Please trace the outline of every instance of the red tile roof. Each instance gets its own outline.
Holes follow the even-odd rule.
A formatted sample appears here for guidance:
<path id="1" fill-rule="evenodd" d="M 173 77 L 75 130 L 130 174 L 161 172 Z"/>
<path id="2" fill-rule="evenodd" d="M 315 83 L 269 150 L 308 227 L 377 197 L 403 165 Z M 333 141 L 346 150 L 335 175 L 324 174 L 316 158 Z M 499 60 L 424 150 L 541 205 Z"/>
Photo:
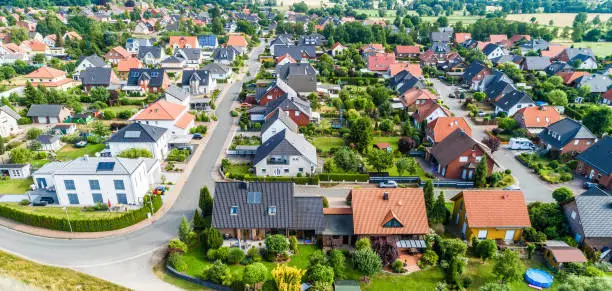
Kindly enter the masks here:
<path id="1" fill-rule="evenodd" d="M 548 50 L 542 51 L 541 50 L 541 55 L 543 56 L 547 56 L 553 58 L 557 56 L 567 48 L 569 47 L 563 45 L 557 44 L 550 44 Z"/>
<path id="2" fill-rule="evenodd" d="M 36 70 L 26 75 L 25 78 L 31 79 L 35 78 L 42 79 L 53 79 L 59 77 L 67 75 L 64 71 L 55 69 L 50 67 L 43 66 Z"/>
<path id="3" fill-rule="evenodd" d="M 359 235 L 382 235 L 405 234 L 424 234 L 428 233 L 429 229 L 425 206 L 423 190 L 416 188 L 399 188 L 391 189 L 369 188 L 351 190 L 350 196 L 353 213 L 354 234 Z M 402 227 L 383 227 L 392 217 L 402 224 Z M 383 199 L 383 193 L 388 193 L 388 200 Z"/>
<path id="4" fill-rule="evenodd" d="M 169 41 L 169 46 L 172 47 L 176 46 L 179 48 L 183 48 L 188 47 L 193 48 L 197 48 L 198 44 L 197 38 L 194 36 L 170 36 Z"/>
<path id="5" fill-rule="evenodd" d="M 379 54 L 371 56 L 368 57 L 368 69 L 372 71 L 386 71 L 389 69 L 389 65 L 395 63 L 395 56 L 392 52 L 388 54 Z"/>
<path id="6" fill-rule="evenodd" d="M 400 98 L 404 106 L 408 107 L 416 103 L 417 100 L 437 100 L 438 98 L 439 97 L 427 89 L 412 88 L 408 90 L 403 94 L 402 94 Z"/>
<path id="7" fill-rule="evenodd" d="M 143 67 L 142 63 L 137 58 L 133 58 L 131 57 L 129 58 L 120 60 L 118 64 L 117 65 L 117 70 L 120 72 L 129 72 L 130 69 L 141 68 Z"/>
<path id="8" fill-rule="evenodd" d="M 397 45 L 395 49 L 396 53 L 401 54 L 420 54 L 420 48 L 417 46 L 405 46 Z"/>
<path id="9" fill-rule="evenodd" d="M 541 107 L 535 106 L 520 109 L 516 114 L 514 118 L 518 120 L 518 121 L 522 121 L 526 128 L 542 128 L 547 127 L 551 124 L 559 121 L 561 117 L 558 111 L 554 107 L 550 106 L 543 106 Z"/>
<path id="10" fill-rule="evenodd" d="M 466 121 L 463 117 L 440 117 L 431 122 L 427 125 L 433 134 L 432 139 L 433 137 L 434 143 L 438 143 L 445 139 L 448 135 L 455 131 L 458 128 L 462 129 L 464 132 L 470 136 L 472 136 L 472 132 L 470 127 Z"/>
<path id="11" fill-rule="evenodd" d="M 603 95 L 602 93 L 602 98 L 606 99 L 607 100 L 612 100 L 612 89 L 608 89 Z"/>
<path id="12" fill-rule="evenodd" d="M 559 76 L 563 79 L 564 84 L 570 84 L 577 79 L 583 76 L 590 75 L 590 73 L 582 71 L 568 71 L 570 72 L 563 71 L 556 74 Z"/>
<path id="13" fill-rule="evenodd" d="M 180 128 L 185 129 L 195 120 L 195 116 L 189 113 L 185 113 L 176 121 L 175 125 Z"/>
<path id="14" fill-rule="evenodd" d="M 229 35 L 227 42 L 227 45 L 230 46 L 243 47 L 247 47 L 248 45 L 248 43 L 246 39 L 243 35 Z"/>
<path id="15" fill-rule="evenodd" d="M 368 49 L 373 49 L 377 51 L 384 51 L 384 48 L 382 44 L 364 44 L 366 45 L 362 46 L 360 50 L 362 51 Z"/>
<path id="16" fill-rule="evenodd" d="M 450 111 L 433 100 L 432 102 L 426 102 L 423 104 L 418 105 L 417 111 L 414 114 L 415 119 L 420 123 L 439 108 L 444 112 L 446 116 L 451 116 L 451 115 Z"/>
<path id="17" fill-rule="evenodd" d="M 395 63 L 390 65 L 389 68 L 389 73 L 391 77 L 394 76 L 400 72 L 404 70 L 408 71 L 409 72 L 414 76 L 418 78 L 422 77 L 422 69 L 420 64 L 419 63 L 415 63 L 399 62 L 400 63 Z"/>
<path id="18" fill-rule="evenodd" d="M 469 227 L 530 227 L 531 225 L 529 216 L 522 191 L 512 190 L 464 190 L 456 195 L 450 200 L 456 201 L 463 197 Z"/>
<path id="19" fill-rule="evenodd" d="M 124 58 L 128 58 L 131 57 L 131 54 L 124 48 L 120 46 L 118 46 L 111 49 L 111 50 L 120 55 Z"/>
<path id="20" fill-rule="evenodd" d="M 174 120 L 180 117 L 181 113 L 186 109 L 186 106 L 174 103 L 161 99 L 151 104 L 147 107 L 135 115 L 132 119 L 135 120 Z"/>
<path id="21" fill-rule="evenodd" d="M 493 34 L 491 35 L 490 35 L 489 39 L 491 43 L 496 43 L 508 40 L 507 36 L 502 34 L 496 34 L 498 35 Z"/>
<path id="22" fill-rule="evenodd" d="M 297 63 L 297 61 L 287 53 L 287 54 L 281 56 L 277 58 L 277 64 L 284 60 L 285 59 L 286 59 L 291 63 Z"/>
<path id="23" fill-rule="evenodd" d="M 556 262 L 561 263 L 574 262 L 578 263 L 582 263 L 587 262 L 587 260 L 583 253 L 578 249 L 573 247 L 567 246 L 547 246 L 546 248 L 551 252 Z"/>
<path id="24" fill-rule="evenodd" d="M 471 39 L 471 33 L 455 33 L 455 43 L 462 43 L 467 40 L 470 39 Z"/>

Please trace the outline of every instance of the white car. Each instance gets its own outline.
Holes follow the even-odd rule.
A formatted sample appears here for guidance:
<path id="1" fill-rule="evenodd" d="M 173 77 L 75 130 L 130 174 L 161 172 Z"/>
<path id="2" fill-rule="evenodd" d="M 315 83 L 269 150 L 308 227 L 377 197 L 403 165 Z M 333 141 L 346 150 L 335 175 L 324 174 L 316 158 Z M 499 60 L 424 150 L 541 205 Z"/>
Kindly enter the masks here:
<path id="1" fill-rule="evenodd" d="M 391 180 L 387 180 L 389 181 L 380 182 L 378 186 L 380 187 L 378 188 L 398 188 L 398 184 L 395 181 Z"/>

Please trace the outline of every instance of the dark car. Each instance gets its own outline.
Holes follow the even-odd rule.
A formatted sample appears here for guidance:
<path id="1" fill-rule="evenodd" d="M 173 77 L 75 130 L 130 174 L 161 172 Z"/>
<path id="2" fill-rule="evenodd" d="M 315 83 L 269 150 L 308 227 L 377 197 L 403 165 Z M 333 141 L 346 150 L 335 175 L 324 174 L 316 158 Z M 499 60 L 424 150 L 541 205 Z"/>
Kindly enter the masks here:
<path id="1" fill-rule="evenodd" d="M 194 133 L 196 134 L 193 134 L 193 139 L 200 140 L 203 138 L 202 134 L 198 133 Z"/>
<path id="2" fill-rule="evenodd" d="M 589 189 L 595 187 L 597 187 L 597 183 L 589 182 L 584 182 L 583 186 L 585 189 Z"/>
<path id="3" fill-rule="evenodd" d="M 43 201 L 47 203 L 48 204 L 52 204 L 56 201 L 53 200 L 55 199 L 51 197 L 41 197 L 37 200 L 42 201 Z"/>
<path id="4" fill-rule="evenodd" d="M 32 204 L 32 206 L 46 206 L 49 204 L 45 201 L 43 201 L 35 200 Z"/>
<path id="5" fill-rule="evenodd" d="M 177 146 L 176 149 L 181 150 L 188 150 L 189 154 L 191 154 L 193 150 L 193 147 L 188 145 L 180 145 L 182 146 Z"/>

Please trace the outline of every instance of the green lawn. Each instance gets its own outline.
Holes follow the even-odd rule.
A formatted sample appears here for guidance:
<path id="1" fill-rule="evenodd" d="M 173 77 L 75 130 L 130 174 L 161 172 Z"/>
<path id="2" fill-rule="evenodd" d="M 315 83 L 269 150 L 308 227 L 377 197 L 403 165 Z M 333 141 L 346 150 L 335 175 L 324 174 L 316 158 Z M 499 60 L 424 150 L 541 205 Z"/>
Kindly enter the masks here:
<path id="1" fill-rule="evenodd" d="M 232 164 L 229 171 L 230 175 L 230 176 L 235 175 L 245 175 L 252 174 L 249 172 L 250 166 L 247 165 L 249 164 Z"/>
<path id="2" fill-rule="evenodd" d="M 316 148 L 316 149 L 321 150 L 327 152 L 332 148 L 338 148 L 343 146 L 344 142 L 342 138 L 338 137 L 330 137 L 326 136 L 324 137 L 317 137 L 313 138 L 312 143 Z"/>
<path id="3" fill-rule="evenodd" d="M 436 267 L 406 275 L 401 275 L 381 274 L 377 275 L 371 279 L 370 283 L 366 285 L 362 283 L 362 290 L 434 290 L 438 282 L 443 281 L 444 276 L 440 269 Z"/>
<path id="4" fill-rule="evenodd" d="M 33 182 L 32 177 L 24 179 L 16 179 L 0 180 L 0 194 L 23 194 L 28 191 L 30 186 Z"/>
<path id="5" fill-rule="evenodd" d="M 38 160 L 34 160 L 30 161 L 32 168 L 37 169 L 38 169 L 47 163 L 51 162 L 47 159 L 40 159 Z"/>
<path id="6" fill-rule="evenodd" d="M 23 212 L 34 213 L 42 214 L 55 217 L 66 218 L 66 212 L 60 207 L 51 207 L 53 206 L 41 207 L 25 206 L 14 203 L 3 203 L 3 205 L 16 209 Z M 93 211 L 83 211 L 81 207 L 66 207 L 68 215 L 71 220 L 75 220 L 95 217 L 98 218 L 105 218 L 109 217 L 118 216 L 122 214 L 121 212 Z"/>
<path id="7" fill-rule="evenodd" d="M 134 112 L 135 112 L 142 107 L 135 105 L 123 105 L 119 106 L 111 106 L 103 110 L 110 110 L 116 113 L 118 113 L 125 110 L 131 110 Z"/>
<path id="8" fill-rule="evenodd" d="M 381 142 L 385 142 L 390 144 L 393 150 L 397 150 L 398 149 L 398 145 L 399 137 L 395 136 L 374 136 L 373 139 L 372 144 L 381 143 Z"/>
<path id="9" fill-rule="evenodd" d="M 61 161 L 72 160 L 83 156 L 87 153 L 92 158 L 96 153 L 101 151 L 105 148 L 105 144 L 89 144 L 82 148 L 77 148 L 72 145 L 67 145 L 61 148 L 56 154 L 56 158 Z"/>
<path id="10" fill-rule="evenodd" d="M 604 57 L 612 55 L 612 42 L 582 42 L 578 43 L 568 42 L 560 42 L 554 41 L 554 43 L 559 43 L 568 46 L 580 47 L 587 48 L 591 48 L 596 56 Z"/>
<path id="11" fill-rule="evenodd" d="M 461 21 L 464 25 L 467 24 L 471 24 L 475 23 L 478 19 L 483 18 L 479 16 L 475 16 L 467 15 L 466 16 L 460 15 L 453 15 L 447 17 L 449 24 L 451 25 Z M 422 20 L 430 22 L 434 22 L 437 21 L 438 17 L 432 16 L 429 16 L 425 17 L 421 17 Z"/>

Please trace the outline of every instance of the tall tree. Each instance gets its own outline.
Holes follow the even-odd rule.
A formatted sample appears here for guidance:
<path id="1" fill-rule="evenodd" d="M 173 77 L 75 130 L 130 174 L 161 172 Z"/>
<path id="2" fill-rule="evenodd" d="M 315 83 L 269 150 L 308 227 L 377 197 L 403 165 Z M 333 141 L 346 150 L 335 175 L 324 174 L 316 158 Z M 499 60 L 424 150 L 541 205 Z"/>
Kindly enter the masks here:
<path id="1" fill-rule="evenodd" d="M 349 133 L 347 137 L 349 144 L 353 144 L 358 151 L 364 154 L 372 142 L 372 134 L 373 128 L 371 119 L 367 117 L 357 117 L 351 124 Z"/>
<path id="2" fill-rule="evenodd" d="M 367 156 L 367 160 L 368 164 L 372 166 L 377 172 L 381 172 L 386 169 L 392 166 L 393 160 L 393 154 L 386 150 L 376 149 L 372 149 Z"/>
<path id="3" fill-rule="evenodd" d="M 212 215 L 213 201 L 213 199 L 207 186 L 205 186 L 200 189 L 200 194 L 199 203 L 198 205 L 200 208 L 204 217 Z"/>
<path id="4" fill-rule="evenodd" d="M 481 160 L 477 166 L 474 175 L 474 182 L 476 187 L 479 188 L 486 187 L 486 181 L 488 174 L 488 164 L 486 155 L 483 155 Z"/>
<path id="5" fill-rule="evenodd" d="M 612 125 L 612 110 L 608 106 L 602 105 L 604 106 L 592 106 L 587 112 L 584 117 L 582 121 L 585 126 L 595 134 L 600 135 L 606 132 L 610 132 Z"/>
<path id="6" fill-rule="evenodd" d="M 445 200 L 443 192 L 441 191 L 434 205 L 429 219 L 431 224 L 443 223 L 445 222 L 447 215 L 447 210 L 445 204 Z"/>
<path id="7" fill-rule="evenodd" d="M 178 235 L 180 240 L 184 242 L 184 243 L 188 243 L 188 236 L 191 229 L 190 225 L 185 216 L 184 218 L 184 215 L 180 223 L 179 228 Z"/>
<path id="8" fill-rule="evenodd" d="M 432 211 L 434 207 L 434 189 L 433 184 L 431 180 L 428 180 L 425 184 L 423 189 L 424 193 L 425 204 L 427 213 L 430 214 Z"/>
<path id="9" fill-rule="evenodd" d="M 493 268 L 494 272 L 500 277 L 503 283 L 511 282 L 520 280 L 524 272 L 524 265 L 519 256 L 518 252 L 508 249 L 503 250 L 497 257 Z"/>

